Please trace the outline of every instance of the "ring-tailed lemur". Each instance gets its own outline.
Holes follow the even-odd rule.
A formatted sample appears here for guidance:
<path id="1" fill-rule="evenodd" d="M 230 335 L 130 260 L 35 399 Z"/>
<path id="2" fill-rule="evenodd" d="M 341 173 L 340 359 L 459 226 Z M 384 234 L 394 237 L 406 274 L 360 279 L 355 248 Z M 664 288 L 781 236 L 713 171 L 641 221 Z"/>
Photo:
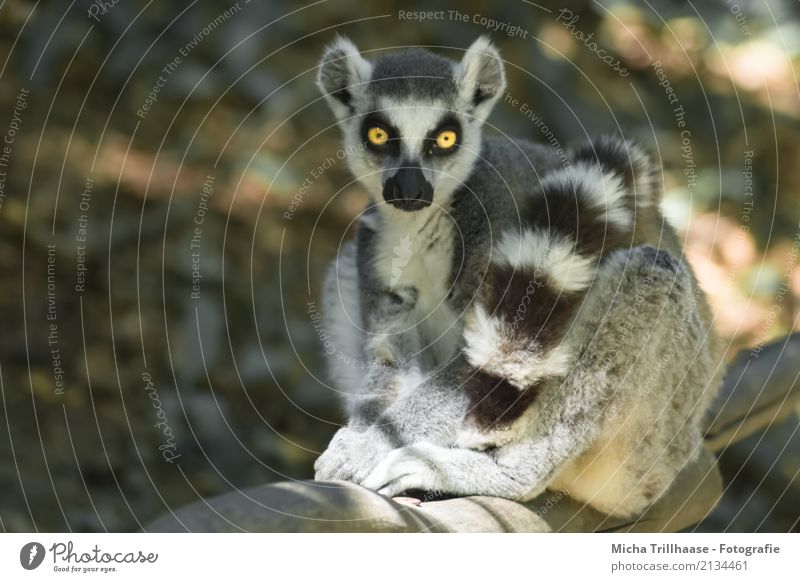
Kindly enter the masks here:
<path id="1" fill-rule="evenodd" d="M 640 512 L 667 488 L 678 471 L 699 452 L 702 416 L 719 383 L 719 359 L 707 306 L 673 232 L 661 216 L 656 167 L 636 144 L 605 137 L 572 152 L 566 167 L 553 150 L 526 140 L 481 137 L 482 125 L 505 88 L 504 64 L 488 39 L 481 36 L 457 63 L 417 48 L 365 60 L 349 40 L 339 37 L 324 53 L 317 82 L 342 128 L 350 168 L 373 199 L 359 219 L 356 240 L 341 247 L 324 284 L 324 318 L 334 346 L 329 373 L 344 399 L 349 419 L 315 465 L 317 479 L 347 479 L 391 496 L 411 490 L 530 499 L 550 486 L 608 513 L 622 515 Z"/>

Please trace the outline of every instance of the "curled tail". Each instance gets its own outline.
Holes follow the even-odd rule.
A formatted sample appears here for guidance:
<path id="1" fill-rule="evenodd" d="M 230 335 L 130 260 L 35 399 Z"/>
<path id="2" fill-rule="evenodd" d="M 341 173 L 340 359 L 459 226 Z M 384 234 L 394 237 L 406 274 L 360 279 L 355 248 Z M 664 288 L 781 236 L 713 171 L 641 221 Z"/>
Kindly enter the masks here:
<path id="1" fill-rule="evenodd" d="M 616 175 L 622 180 L 627 200 L 630 204 L 641 208 L 660 205 L 661 191 L 658 168 L 647 151 L 635 142 L 610 135 L 605 135 L 581 147 L 571 156 L 575 165 L 600 166 L 605 174 Z"/>
<path id="2" fill-rule="evenodd" d="M 547 174 L 542 180 L 541 189 L 521 211 L 521 228 L 502 232 L 492 251 L 489 269 L 479 297 L 465 322 L 464 353 L 474 372 L 467 388 L 473 397 L 474 417 L 480 417 L 482 425 L 513 420 L 532 402 L 542 381 L 567 375 L 575 362 L 577 348 L 566 343 L 565 336 L 606 256 L 613 252 L 634 247 L 634 229 L 638 210 L 657 203 L 656 170 L 646 153 L 635 144 L 606 136 L 572 153 L 570 166 Z"/>

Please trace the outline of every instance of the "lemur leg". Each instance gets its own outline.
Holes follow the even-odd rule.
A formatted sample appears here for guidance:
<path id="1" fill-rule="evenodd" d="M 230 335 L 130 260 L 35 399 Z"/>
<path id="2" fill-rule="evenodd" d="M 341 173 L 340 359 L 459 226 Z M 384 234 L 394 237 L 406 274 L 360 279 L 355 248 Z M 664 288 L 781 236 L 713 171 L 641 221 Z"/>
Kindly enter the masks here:
<path id="1" fill-rule="evenodd" d="M 637 362 L 636 344 L 646 339 L 652 352 L 662 351 L 675 335 L 685 336 L 680 311 L 686 306 L 693 289 L 691 275 L 677 260 L 649 246 L 615 253 L 600 294 L 592 300 L 598 318 L 584 323 L 588 328 L 603 320 L 596 337 L 592 339 L 564 381 L 548 381 L 534 404 L 514 426 L 515 439 L 488 451 L 452 448 L 428 442 L 420 442 L 394 451 L 372 471 L 362 484 L 390 496 L 409 490 L 418 489 L 465 495 L 477 494 L 528 499 L 540 493 L 558 478 L 562 470 L 592 447 L 601 433 L 614 434 L 620 413 L 640 415 L 651 425 L 658 425 L 662 406 L 672 407 L 670 386 L 664 386 L 661 394 L 642 394 L 640 377 L 634 372 Z M 659 473 L 660 483 L 644 497 L 632 492 L 626 505 L 622 504 L 623 496 L 618 495 L 614 507 L 606 500 L 600 504 L 582 489 L 578 497 L 605 510 L 610 508 L 624 514 L 638 511 L 660 493 L 690 454 L 680 442 L 669 444 L 659 433 L 645 451 L 631 449 L 623 452 L 658 458 L 668 469 Z M 633 489 L 640 487 L 644 464 L 639 457 L 628 464 L 620 463 L 613 478 Z M 615 275 L 626 289 L 643 285 L 640 312 L 633 315 L 627 297 L 616 296 Z M 688 350 L 702 350 L 703 340 L 702 325 L 696 322 L 689 324 Z M 632 445 L 651 438 L 646 428 L 620 442 Z M 625 355 L 608 354 L 609 348 L 616 349 L 621 329 L 627 334 L 619 347 L 626 351 Z M 673 426 L 654 429 L 672 435 L 685 429 L 678 422 Z M 579 470 L 573 474 L 575 484 L 579 484 L 581 476 Z M 665 323 L 653 331 L 652 322 L 659 322 Z"/>
<path id="2" fill-rule="evenodd" d="M 467 411 L 468 399 L 460 386 L 463 378 L 464 361 L 456 360 L 441 370 L 425 373 L 418 367 L 413 366 L 397 370 L 383 370 L 383 381 L 392 387 L 392 401 L 373 418 L 367 427 L 350 424 L 337 433 L 328 448 L 315 465 L 316 479 L 341 479 L 361 482 L 377 464 L 389 455 L 391 451 L 421 440 L 433 443 L 450 444 L 454 441 Z M 372 379 L 380 383 L 376 372 Z M 370 417 L 376 411 L 370 409 Z"/>
<path id="3" fill-rule="evenodd" d="M 389 426 L 380 427 L 382 414 L 399 397 L 417 389 L 423 378 L 416 359 L 421 347 L 413 321 L 409 315 L 414 302 L 413 291 L 400 289 L 390 294 L 376 288 L 365 273 L 359 271 L 355 245 L 351 243 L 344 246 L 328 272 L 323 290 L 323 312 L 314 321 L 320 320 L 330 340 L 325 343 L 330 377 L 346 408 L 348 424 L 337 432 L 325 451 L 315 462 L 315 478 L 320 479 L 337 479 L 359 481 L 391 450 L 403 444 Z"/>
<path id="4" fill-rule="evenodd" d="M 371 303 L 365 308 L 362 296 L 363 275 L 359 272 L 356 245 L 351 242 L 343 246 L 327 273 L 324 284 L 322 309 L 317 309 L 313 302 L 309 302 L 309 312 L 323 343 L 328 365 L 328 376 L 344 405 L 353 428 L 368 426 L 393 399 L 395 379 L 415 367 L 414 356 L 419 350 L 419 342 L 412 326 L 406 322 L 408 309 L 402 297 L 392 298 L 373 292 Z"/>

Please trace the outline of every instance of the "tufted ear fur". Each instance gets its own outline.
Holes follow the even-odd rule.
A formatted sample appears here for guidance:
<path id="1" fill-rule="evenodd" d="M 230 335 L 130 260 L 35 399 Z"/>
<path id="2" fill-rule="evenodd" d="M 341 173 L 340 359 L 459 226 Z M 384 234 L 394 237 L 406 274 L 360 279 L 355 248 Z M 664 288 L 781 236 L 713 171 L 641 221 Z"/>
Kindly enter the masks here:
<path id="1" fill-rule="evenodd" d="M 317 84 L 337 119 L 341 120 L 355 113 L 354 103 L 364 92 L 372 71 L 372 65 L 361 56 L 356 46 L 347 37 L 337 36 L 333 43 L 326 47 L 321 60 L 317 80 Z"/>
<path id="2" fill-rule="evenodd" d="M 506 87 L 504 65 L 497 50 L 486 35 L 475 40 L 465 53 L 460 63 L 456 66 L 455 75 L 459 90 L 459 99 L 465 111 L 472 110 L 472 114 L 481 121 L 485 120 Z"/>

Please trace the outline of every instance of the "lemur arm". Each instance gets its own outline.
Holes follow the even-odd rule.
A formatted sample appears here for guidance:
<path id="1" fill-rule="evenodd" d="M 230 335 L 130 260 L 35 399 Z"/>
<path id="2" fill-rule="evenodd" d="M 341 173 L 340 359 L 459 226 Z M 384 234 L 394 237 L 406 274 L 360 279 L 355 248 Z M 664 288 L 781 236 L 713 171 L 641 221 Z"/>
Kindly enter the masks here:
<path id="1" fill-rule="evenodd" d="M 315 478 L 321 480 L 335 479 L 359 482 L 392 450 L 409 443 L 399 438 L 403 431 L 396 431 L 385 420 L 385 411 L 399 399 L 403 400 L 423 379 L 418 361 L 422 346 L 416 326 L 409 317 L 415 301 L 413 289 L 400 289 L 390 292 L 381 284 L 373 269 L 373 254 L 377 246 L 368 210 L 359 227 L 355 244 L 345 245 L 326 279 L 325 288 L 327 323 L 337 345 L 346 345 L 351 353 L 342 358 L 331 357 L 330 373 L 344 389 L 340 393 L 346 408 L 348 424 L 336 433 L 325 451 L 315 462 Z M 343 307 L 349 301 L 349 310 Z"/>
<path id="2" fill-rule="evenodd" d="M 413 317 L 413 309 L 417 299 L 417 290 L 409 287 L 397 287 L 389 290 L 375 271 L 376 234 L 370 221 L 365 221 L 358 231 L 358 262 L 360 301 L 365 314 L 364 323 L 365 339 L 364 343 L 365 359 L 371 366 L 362 382 L 356 398 L 350 402 L 350 425 L 366 427 L 373 424 L 404 388 L 406 375 L 418 369 L 423 348 L 417 323 Z"/>
<path id="3" fill-rule="evenodd" d="M 326 450 L 315 464 L 315 478 L 319 480 L 342 479 L 360 483 L 384 459 L 393 451 L 420 441 L 448 446 L 454 443 L 469 406 L 467 394 L 461 389 L 467 367 L 463 357 L 459 357 L 440 370 L 426 373 L 415 364 L 398 370 L 390 377 L 386 375 L 386 381 L 392 381 L 398 388 L 390 402 L 381 402 L 380 412 L 369 427 L 348 426 L 339 430 Z M 378 381 L 377 373 L 370 380 Z"/>
<path id="4" fill-rule="evenodd" d="M 593 309 L 600 314 L 580 334 L 586 334 L 588 344 L 565 379 L 545 381 L 532 413 L 512 429 L 513 438 L 487 451 L 451 447 L 425 440 L 393 451 L 362 481 L 362 485 L 390 496 L 409 490 L 421 490 L 462 495 L 486 495 L 527 499 L 541 493 L 565 464 L 578 456 L 591 445 L 607 417 L 627 396 L 623 391 L 642 388 L 624 380 L 629 368 L 641 364 L 637 359 L 641 343 L 645 338 L 654 345 L 664 346 L 683 331 L 686 321 L 682 313 L 691 299 L 693 281 L 687 269 L 676 259 L 651 247 L 638 247 L 628 251 L 618 251 L 600 273 L 605 280 L 591 302 Z M 628 292 L 643 287 L 640 310 L 633 318 Z M 695 343 L 703 341 L 703 334 L 699 327 L 687 334 Z M 604 321 L 592 336 L 591 326 L 598 320 Z M 617 352 L 611 358 L 606 349 L 613 344 Z M 617 337 L 622 327 L 626 329 L 624 337 Z M 658 322 L 658 328 L 653 329 L 652 322 Z"/>

